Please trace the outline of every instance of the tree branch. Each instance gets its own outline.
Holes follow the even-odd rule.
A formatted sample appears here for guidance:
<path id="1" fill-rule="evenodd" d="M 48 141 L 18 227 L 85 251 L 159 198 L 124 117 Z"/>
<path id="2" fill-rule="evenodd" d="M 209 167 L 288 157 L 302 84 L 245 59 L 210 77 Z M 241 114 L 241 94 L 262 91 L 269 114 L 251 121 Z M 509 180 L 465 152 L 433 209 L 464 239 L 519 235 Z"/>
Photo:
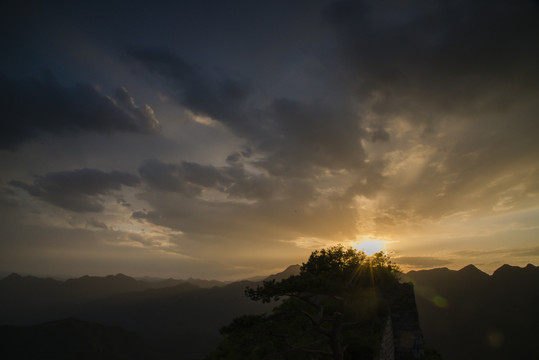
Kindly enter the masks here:
<path id="1" fill-rule="evenodd" d="M 307 317 L 311 322 L 317 332 L 326 336 L 330 336 L 332 333 L 332 331 L 321 326 L 320 321 L 316 319 L 310 314 L 307 312 L 302 310 L 301 313 Z"/>

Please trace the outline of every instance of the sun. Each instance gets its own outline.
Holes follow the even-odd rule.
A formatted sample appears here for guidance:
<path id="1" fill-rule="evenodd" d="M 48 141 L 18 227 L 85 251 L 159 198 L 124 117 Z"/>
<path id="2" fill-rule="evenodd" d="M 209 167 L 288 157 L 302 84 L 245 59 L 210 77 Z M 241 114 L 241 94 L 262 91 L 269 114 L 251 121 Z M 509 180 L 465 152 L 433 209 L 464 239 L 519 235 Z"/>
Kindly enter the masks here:
<path id="1" fill-rule="evenodd" d="M 364 238 L 353 243 L 351 246 L 357 250 L 363 251 L 366 254 L 370 256 L 385 249 L 385 241 L 380 240 L 371 238 Z"/>

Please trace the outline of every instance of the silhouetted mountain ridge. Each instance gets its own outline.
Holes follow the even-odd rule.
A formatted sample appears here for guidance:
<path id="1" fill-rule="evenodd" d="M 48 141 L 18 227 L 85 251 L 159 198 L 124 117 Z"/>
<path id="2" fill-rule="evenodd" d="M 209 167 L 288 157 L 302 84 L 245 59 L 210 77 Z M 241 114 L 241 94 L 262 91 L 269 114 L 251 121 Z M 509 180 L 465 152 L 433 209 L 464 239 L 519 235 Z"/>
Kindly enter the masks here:
<path id="1" fill-rule="evenodd" d="M 150 287 L 147 283 L 140 281 L 120 273 L 115 275 L 110 275 L 103 277 L 85 276 L 75 279 L 68 279 L 63 283 L 66 293 L 77 298 L 81 298 L 85 299 L 90 298 L 96 298 L 110 295 L 120 293 L 146 290 Z"/>
<path id="2" fill-rule="evenodd" d="M 415 284 L 417 304 L 423 333 L 427 344 L 440 350 L 445 360 L 460 359 L 491 360 L 517 358 L 539 358 L 539 349 L 535 346 L 539 316 L 539 267 L 529 264 L 525 267 L 503 265 L 491 275 L 486 274 L 471 264 L 457 271 L 441 268 L 429 270 L 411 271 L 403 275 L 403 279 L 411 281 Z"/>
<path id="3" fill-rule="evenodd" d="M 273 274 L 265 278 L 264 281 L 268 281 L 272 280 L 279 281 L 289 277 L 295 275 L 299 274 L 301 266 L 297 264 L 296 265 L 292 265 L 288 266 L 285 270 L 279 273 L 275 274 Z"/>
<path id="4" fill-rule="evenodd" d="M 9 295 L 15 302 L 26 301 L 21 298 L 32 299 L 34 302 L 38 297 L 41 304 L 63 300 L 71 303 L 96 299 L 116 294 L 171 287 L 182 284 L 193 284 L 200 288 L 218 286 L 224 286 L 226 283 L 214 280 L 209 280 L 191 279 L 185 280 L 169 279 L 157 281 L 146 281 L 138 280 L 123 274 L 110 275 L 102 277 L 86 275 L 78 278 L 74 278 L 63 281 L 57 280 L 50 278 L 42 278 L 31 276 L 23 276 L 13 273 L 0 280 L 0 292 Z"/>
<path id="5" fill-rule="evenodd" d="M 459 273 L 464 274 L 468 276 L 479 278 L 485 278 L 489 276 L 488 274 L 482 271 L 472 264 L 466 266 L 459 270 L 458 271 Z"/>
<path id="6" fill-rule="evenodd" d="M 273 305 L 254 302 L 243 296 L 246 286 L 257 286 L 255 282 L 241 281 L 218 287 L 202 288 L 188 282 L 181 282 L 177 285 L 160 288 L 148 288 L 141 290 L 146 283 L 123 275 L 114 275 L 102 278 L 96 277 L 84 277 L 65 283 L 55 280 L 11 275 L 0 281 L 0 293 L 7 295 L 0 297 L 0 323 L 22 325 L 27 325 L 69 317 L 74 317 L 107 325 L 118 325 L 142 335 L 157 347 L 170 354 L 182 354 L 186 358 L 203 356 L 213 348 L 220 340 L 219 328 L 231 322 L 233 318 L 245 314 L 258 314 L 270 310 Z M 36 283 L 51 285 L 39 288 L 43 296 L 23 284 Z M 26 298 L 26 302 L 16 301 L 22 297 Z M 135 291 L 125 291 L 131 287 Z M 175 284 L 174 280 L 167 284 Z"/>
<path id="7" fill-rule="evenodd" d="M 136 332 L 170 355 L 181 354 L 186 359 L 203 356 L 217 344 L 220 338 L 218 329 L 239 315 L 263 313 L 270 310 L 273 304 L 262 304 L 251 301 L 244 296 L 245 286 L 256 286 L 259 282 L 243 280 L 218 287 L 203 288 L 184 280 L 165 279 L 157 283 L 173 286 L 156 287 L 156 282 L 137 280 L 122 274 L 99 277 L 90 276 L 64 281 L 11 274 L 0 281 L 0 323 L 24 325 L 70 317 L 74 317 L 107 325 L 117 325 Z M 537 349 L 531 347 L 535 342 L 536 326 L 539 322 L 537 306 L 539 302 L 539 267 L 530 264 L 523 268 L 503 265 L 490 276 L 471 264 L 457 271 L 443 268 L 407 272 L 402 279 L 414 282 L 420 320 L 427 345 L 441 350 L 445 360 L 460 359 L 499 359 L 520 357 L 525 358 L 523 354 L 539 355 Z M 299 273 L 300 265 L 292 265 L 280 273 L 264 278 L 278 280 Z"/>

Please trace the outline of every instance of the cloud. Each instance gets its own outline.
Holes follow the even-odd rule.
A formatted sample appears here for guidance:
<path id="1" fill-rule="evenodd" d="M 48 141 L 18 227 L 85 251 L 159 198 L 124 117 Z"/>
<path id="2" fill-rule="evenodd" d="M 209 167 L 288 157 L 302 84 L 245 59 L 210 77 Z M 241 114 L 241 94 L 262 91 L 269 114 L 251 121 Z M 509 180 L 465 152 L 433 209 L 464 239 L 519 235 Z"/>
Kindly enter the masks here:
<path id="1" fill-rule="evenodd" d="M 229 167 L 216 167 L 184 162 L 179 164 L 147 163 L 139 169 L 141 176 L 154 189 L 175 192 L 196 202 L 202 198 L 208 204 L 207 189 L 216 190 L 230 198 L 257 199 L 259 208 L 278 206 L 266 200 L 288 194 L 294 207 L 301 199 L 284 189 L 300 184 L 311 190 L 307 203 L 317 196 L 333 207 L 358 206 L 358 201 L 368 200 L 369 206 L 359 208 L 359 231 L 396 234 L 395 227 L 415 222 L 440 220 L 451 214 L 473 210 L 479 215 L 494 209 L 515 210 L 526 203 L 526 196 L 533 187 L 534 158 L 539 152 L 539 147 L 533 136 L 539 129 L 534 115 L 539 109 L 534 98 L 539 95 L 537 50 L 539 29 L 536 21 L 537 5 L 523 0 L 518 2 L 496 1 L 485 3 L 467 2 L 419 1 L 404 5 L 397 1 L 337 1 L 323 10 L 322 19 L 325 23 L 314 30 L 335 36 L 330 42 L 338 51 L 329 56 L 322 54 L 324 47 L 308 49 L 309 57 L 327 66 L 317 79 L 330 95 L 323 97 L 295 96 L 275 86 L 281 93 L 268 93 L 264 83 L 231 77 L 221 68 L 218 74 L 168 50 L 154 50 L 140 47 L 128 49 L 127 56 L 166 84 L 169 97 L 193 113 L 209 117 L 225 126 L 244 141 L 244 147 L 229 154 L 226 160 Z M 494 187 L 487 185 L 509 171 L 519 175 Z M 512 208 L 495 206 L 510 196 Z M 150 219 L 161 219 L 163 207 L 159 207 Z M 257 176 L 245 172 L 246 165 L 256 170 Z M 356 227 L 358 218 L 344 216 Z M 247 197 L 248 184 L 255 193 Z"/>
<path id="2" fill-rule="evenodd" d="M 4 179 L 17 179 L 9 186 L 0 185 L 0 211 L 13 242 L 24 244 L 20 234 L 36 225 L 75 226 L 87 234 L 65 232 L 65 242 L 77 246 L 71 239 L 96 239 L 160 251 L 166 248 L 150 230 L 170 231 L 175 251 L 216 262 L 198 266 L 219 274 L 227 266 L 259 266 L 304 250 L 367 237 L 391 240 L 389 248 L 415 249 L 420 256 L 435 248 L 440 257 L 403 257 L 401 261 L 424 267 L 457 265 L 464 259 L 511 257 L 519 261 L 537 254 L 535 247 L 513 253 L 451 254 L 454 247 L 486 249 L 503 247 L 509 238 L 515 244 L 531 243 L 537 231 L 534 221 L 538 190 L 539 129 L 539 28 L 537 3 L 530 0 L 467 1 L 463 0 L 257 2 L 245 1 L 234 4 L 212 0 L 177 4 L 167 8 L 111 5 L 119 11 L 102 12 L 99 6 L 68 4 L 28 12 L 24 5 L 8 16 L 5 46 L 11 55 L 2 59 L 5 76 L 0 78 L 0 148 L 22 151 L 0 151 Z M 119 180 L 114 187 L 101 178 L 99 189 L 83 190 L 84 176 L 61 172 L 72 180 L 61 181 L 52 171 L 91 166 L 100 169 L 111 169 L 118 163 L 137 180 L 124 181 L 108 172 L 101 176 Z M 44 66 L 53 66 L 56 75 L 21 79 Z M 131 136 L 156 132 L 157 117 L 145 103 L 152 104 L 165 132 L 163 136 Z M 24 240 L 36 244 L 40 237 L 58 238 L 38 229 Z M 137 101 L 124 89 L 109 90 L 115 84 L 126 85 Z M 147 262 L 148 252 L 140 252 L 140 260 Z M 27 173 L 43 175 L 26 180 Z M 91 256 L 86 248 L 79 257 Z M 91 87 L 94 82 L 108 90 Z M 102 252 L 94 256 L 102 263 Z"/>
<path id="3" fill-rule="evenodd" d="M 140 221 L 144 221 L 181 231 L 186 239 L 198 239 L 205 242 L 214 241 L 261 242 L 294 241 L 298 236 L 321 239 L 338 239 L 343 240 L 353 238 L 356 231 L 357 211 L 346 202 L 337 199 L 331 188 L 315 187 L 312 179 L 284 178 L 249 171 L 238 165 L 219 167 L 187 162 L 176 164 L 166 164 L 156 160 L 148 160 L 140 167 L 139 172 L 143 181 L 147 186 L 147 190 L 137 196 L 147 202 L 153 210 L 145 211 L 134 211 L 132 217 Z"/>
<path id="4" fill-rule="evenodd" d="M 288 199 L 270 200 L 252 203 L 240 202 L 207 201 L 201 198 L 189 198 L 176 193 L 164 193 L 146 192 L 139 197 L 149 203 L 153 210 L 147 211 L 136 211 L 131 215 L 134 219 L 177 230 L 182 232 L 182 240 L 196 242 L 198 246 L 219 243 L 229 244 L 237 248 L 244 246 L 257 248 L 272 244 L 277 246 L 279 242 L 292 242 L 300 236 L 328 241 L 344 241 L 353 237 L 356 230 L 356 211 L 345 205 L 332 203 L 326 201 L 302 203 L 292 198 Z"/>
<path id="5" fill-rule="evenodd" d="M 450 264 L 452 261 L 445 259 L 438 258 L 425 256 L 426 257 L 408 257 L 404 256 L 402 257 L 398 257 L 394 259 L 396 263 L 403 265 L 409 265 L 418 268 L 428 268 L 442 266 Z"/>
<path id="6" fill-rule="evenodd" d="M 158 50 L 131 47 L 126 52 L 127 57 L 139 63 L 151 73 L 164 78 L 174 92 L 175 99 L 195 114 L 208 116 L 226 123 L 234 128 L 238 128 L 233 123 L 246 121 L 244 111 L 250 87 L 247 83 L 236 80 L 229 77 L 205 72 L 198 66 L 192 64 L 181 57 L 165 49 Z"/>
<path id="7" fill-rule="evenodd" d="M 139 173 L 142 179 L 144 179 L 152 188 L 160 191 L 179 192 L 195 196 L 201 193 L 200 187 L 190 184 L 182 178 L 179 167 L 175 165 L 163 163 L 157 160 L 147 160 L 139 169 Z"/>
<path id="8" fill-rule="evenodd" d="M 325 19 L 334 30 L 339 42 L 341 58 L 355 90 L 356 96 L 361 103 L 363 116 L 368 117 L 373 125 L 382 126 L 396 116 L 408 119 L 427 135 L 436 135 L 440 123 L 450 117 L 475 117 L 484 118 L 486 114 L 504 113 L 511 110 L 517 104 L 531 100 L 538 90 L 537 75 L 539 25 L 536 20 L 539 10 L 536 4 L 529 0 L 497 0 L 486 2 L 452 1 L 453 2 L 420 0 L 405 4 L 398 1 L 336 1 L 324 11 Z M 518 122 L 532 122 L 530 118 Z M 505 118 L 504 122 L 514 121 Z"/>
<path id="9" fill-rule="evenodd" d="M 72 87 L 65 87 L 58 82 L 50 72 L 45 72 L 40 79 L 29 78 L 18 81 L 14 81 L 0 74 L 0 107 L 3 113 L 0 122 L 0 149 L 7 150 L 13 150 L 29 139 L 36 138 L 43 132 L 50 132 L 55 134 L 78 133 L 88 131 L 107 134 L 117 132 L 153 133 L 159 129 L 159 123 L 154 114 L 152 108 L 147 105 L 141 107 L 137 106 L 125 88 L 117 89 L 113 98 L 104 95 L 93 87 L 87 84 L 79 84 Z"/>
<path id="10" fill-rule="evenodd" d="M 99 229 L 105 230 L 109 230 L 109 227 L 103 222 L 94 218 L 89 218 L 91 219 L 87 219 L 86 223 L 89 227 Z"/>
<path id="11" fill-rule="evenodd" d="M 463 250 L 454 252 L 455 255 L 466 257 L 483 257 L 492 255 L 496 255 L 514 257 L 530 257 L 539 256 L 539 246 L 532 246 L 534 247 L 514 248 L 507 248 L 484 250 Z"/>
<path id="12" fill-rule="evenodd" d="M 530 0 L 514 1 L 497 0 L 489 2 L 445 1 L 417 1 L 406 5 L 397 1 L 339 1 L 332 4 L 325 12 L 326 19 L 333 26 L 340 41 L 343 60 L 353 76 L 359 96 L 369 100 L 369 111 L 382 118 L 398 112 L 401 116 L 406 113 L 414 115 L 416 121 L 426 122 L 434 120 L 446 113 L 482 112 L 486 110 L 498 111 L 517 99 L 531 87 L 536 88 L 537 82 L 528 78 L 529 71 L 536 72 L 537 53 L 530 53 L 531 48 L 537 50 L 538 26 L 536 19 L 539 8 Z"/>
<path id="13" fill-rule="evenodd" d="M 404 4 L 398 1 L 337 1 L 324 11 L 324 18 L 335 33 L 344 70 L 349 76 L 350 86 L 357 101 L 363 129 L 373 143 L 365 143 L 366 160 L 381 170 L 375 191 L 382 194 L 378 210 L 406 209 L 412 216 L 435 219 L 466 209 L 479 209 L 484 212 L 516 209 L 529 203 L 525 196 L 533 186 L 529 180 L 534 172 L 539 146 L 533 135 L 539 131 L 539 125 L 534 116 L 539 110 L 536 99 L 539 95 L 539 44 L 538 6 L 532 1 L 499 1 L 490 2 L 445 1 L 420 1 Z M 519 174 L 494 186 L 488 185 L 510 173 Z M 353 186 L 349 192 L 361 195 L 361 186 Z"/>
<path id="14" fill-rule="evenodd" d="M 283 194 L 276 194 L 278 186 L 283 186 L 268 176 L 247 172 L 244 167 L 236 165 L 232 166 L 217 167 L 210 165 L 203 165 L 193 162 L 184 161 L 178 164 L 165 164 L 155 158 L 144 162 L 139 170 L 142 179 L 154 190 L 180 193 L 187 197 L 201 196 L 204 190 L 215 190 L 224 194 L 231 198 L 250 199 L 268 199 L 274 195 L 278 196 Z"/>
<path id="15" fill-rule="evenodd" d="M 85 168 L 71 171 L 57 172 L 52 172 L 42 176 L 37 176 L 33 183 L 29 184 L 16 180 L 10 182 L 11 186 L 17 187 L 25 190 L 32 196 L 59 207 L 68 210 L 81 213 L 88 212 L 100 212 L 104 210 L 103 201 L 103 196 L 110 194 L 111 192 L 120 190 L 122 186 L 134 187 L 139 185 L 140 181 L 137 176 L 128 173 L 113 171 L 108 173 L 98 170 Z"/>
<path id="16" fill-rule="evenodd" d="M 5 212 L 10 212 L 15 213 L 19 206 L 16 196 L 15 192 L 10 188 L 6 186 L 4 186 L 4 182 L 0 179 L 0 212 L 4 213 Z"/>
<path id="17" fill-rule="evenodd" d="M 258 164 L 275 174 L 291 176 L 304 174 L 310 177 L 316 169 L 345 169 L 353 171 L 360 169 L 364 164 L 364 151 L 360 142 L 362 135 L 359 118 L 347 112 L 347 109 L 337 109 L 327 104 L 308 104 L 284 98 L 274 100 L 265 113 L 269 123 L 272 124 L 271 132 L 266 132 L 264 139 L 260 139 L 262 149 L 267 150 L 268 156 Z"/>
<path id="18" fill-rule="evenodd" d="M 464 2 L 420 1 L 404 6 L 399 1 L 339 1 L 326 8 L 322 15 L 337 44 L 340 68 L 327 68 L 320 86 L 326 86 L 332 97 L 295 99 L 284 96 L 266 96 L 264 102 L 258 99 L 266 84 L 238 80 L 224 74 L 216 75 L 167 50 L 132 49 L 127 53 L 145 69 L 167 82 L 171 96 L 182 106 L 220 122 L 245 141 L 253 155 L 247 159 L 238 152 L 231 153 L 227 160 L 230 165 L 248 164 L 275 178 L 315 179 L 326 173 L 348 172 L 349 177 L 343 197 L 351 202 L 356 196 L 383 197 L 379 210 L 406 209 L 412 216 L 438 219 L 451 213 L 473 208 L 492 209 L 504 191 L 521 182 L 530 188 L 529 176 L 478 195 L 490 181 L 509 169 L 521 173 L 539 151 L 539 147 L 531 134 L 539 131 L 534 115 L 539 110 L 531 94 L 539 95 L 538 73 L 535 64 L 539 62 L 537 47 L 539 43 L 535 3 L 498 1 L 486 3 Z M 228 80 L 235 91 L 221 91 Z M 326 59 L 314 49 L 312 56 L 321 61 Z M 524 199 L 524 190 L 517 199 Z"/>
<path id="19" fill-rule="evenodd" d="M 382 142 L 386 142 L 390 140 L 390 136 L 388 132 L 386 130 L 382 129 L 378 129 L 376 130 L 371 132 L 371 138 L 372 142 L 380 141 Z"/>
<path id="20" fill-rule="evenodd" d="M 124 207 L 129 208 L 131 207 L 131 204 L 126 201 L 123 197 L 119 196 L 116 200 L 117 204 L 118 204 Z"/>
<path id="21" fill-rule="evenodd" d="M 238 136 L 247 141 L 249 150 L 265 158 L 255 164 L 274 174 L 290 176 L 310 176 L 319 169 L 350 169 L 361 167 L 365 156 L 360 141 L 363 133 L 360 127 L 360 119 L 355 116 L 345 107 L 315 101 L 308 103 L 283 97 L 275 98 L 268 103 L 260 104 L 256 101 L 255 91 L 247 81 L 241 81 L 222 74 L 214 75 L 196 66 L 167 50 L 131 49 L 127 51 L 128 57 L 139 63 L 149 72 L 165 80 L 172 95 L 178 103 L 194 113 L 210 117 L 226 126 Z M 384 133 L 379 131 L 376 140 L 388 140 Z M 232 153 L 230 160 L 238 159 L 238 153 Z"/>

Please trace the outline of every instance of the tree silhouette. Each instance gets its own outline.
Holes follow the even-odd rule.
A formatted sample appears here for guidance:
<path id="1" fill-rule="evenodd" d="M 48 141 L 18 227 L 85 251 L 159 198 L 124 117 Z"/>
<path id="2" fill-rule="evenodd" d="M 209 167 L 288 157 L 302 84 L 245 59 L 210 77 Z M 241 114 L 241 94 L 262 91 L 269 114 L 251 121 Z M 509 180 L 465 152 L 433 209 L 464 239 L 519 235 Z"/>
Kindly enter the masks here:
<path id="1" fill-rule="evenodd" d="M 246 295 L 253 300 L 265 302 L 284 300 L 268 315 L 246 316 L 235 319 L 230 325 L 222 329 L 222 333 L 226 336 L 225 340 L 213 355 L 217 358 L 233 358 L 256 359 L 266 358 L 295 359 L 330 358 L 337 360 L 352 358 L 358 359 L 366 355 L 372 356 L 378 348 L 379 335 L 383 325 L 382 320 L 387 311 L 387 303 L 385 294 L 389 294 L 399 283 L 397 268 L 383 252 L 368 256 L 363 252 L 340 246 L 314 251 L 300 269 L 300 274 L 280 281 L 266 281 L 260 286 L 246 289 Z"/>

